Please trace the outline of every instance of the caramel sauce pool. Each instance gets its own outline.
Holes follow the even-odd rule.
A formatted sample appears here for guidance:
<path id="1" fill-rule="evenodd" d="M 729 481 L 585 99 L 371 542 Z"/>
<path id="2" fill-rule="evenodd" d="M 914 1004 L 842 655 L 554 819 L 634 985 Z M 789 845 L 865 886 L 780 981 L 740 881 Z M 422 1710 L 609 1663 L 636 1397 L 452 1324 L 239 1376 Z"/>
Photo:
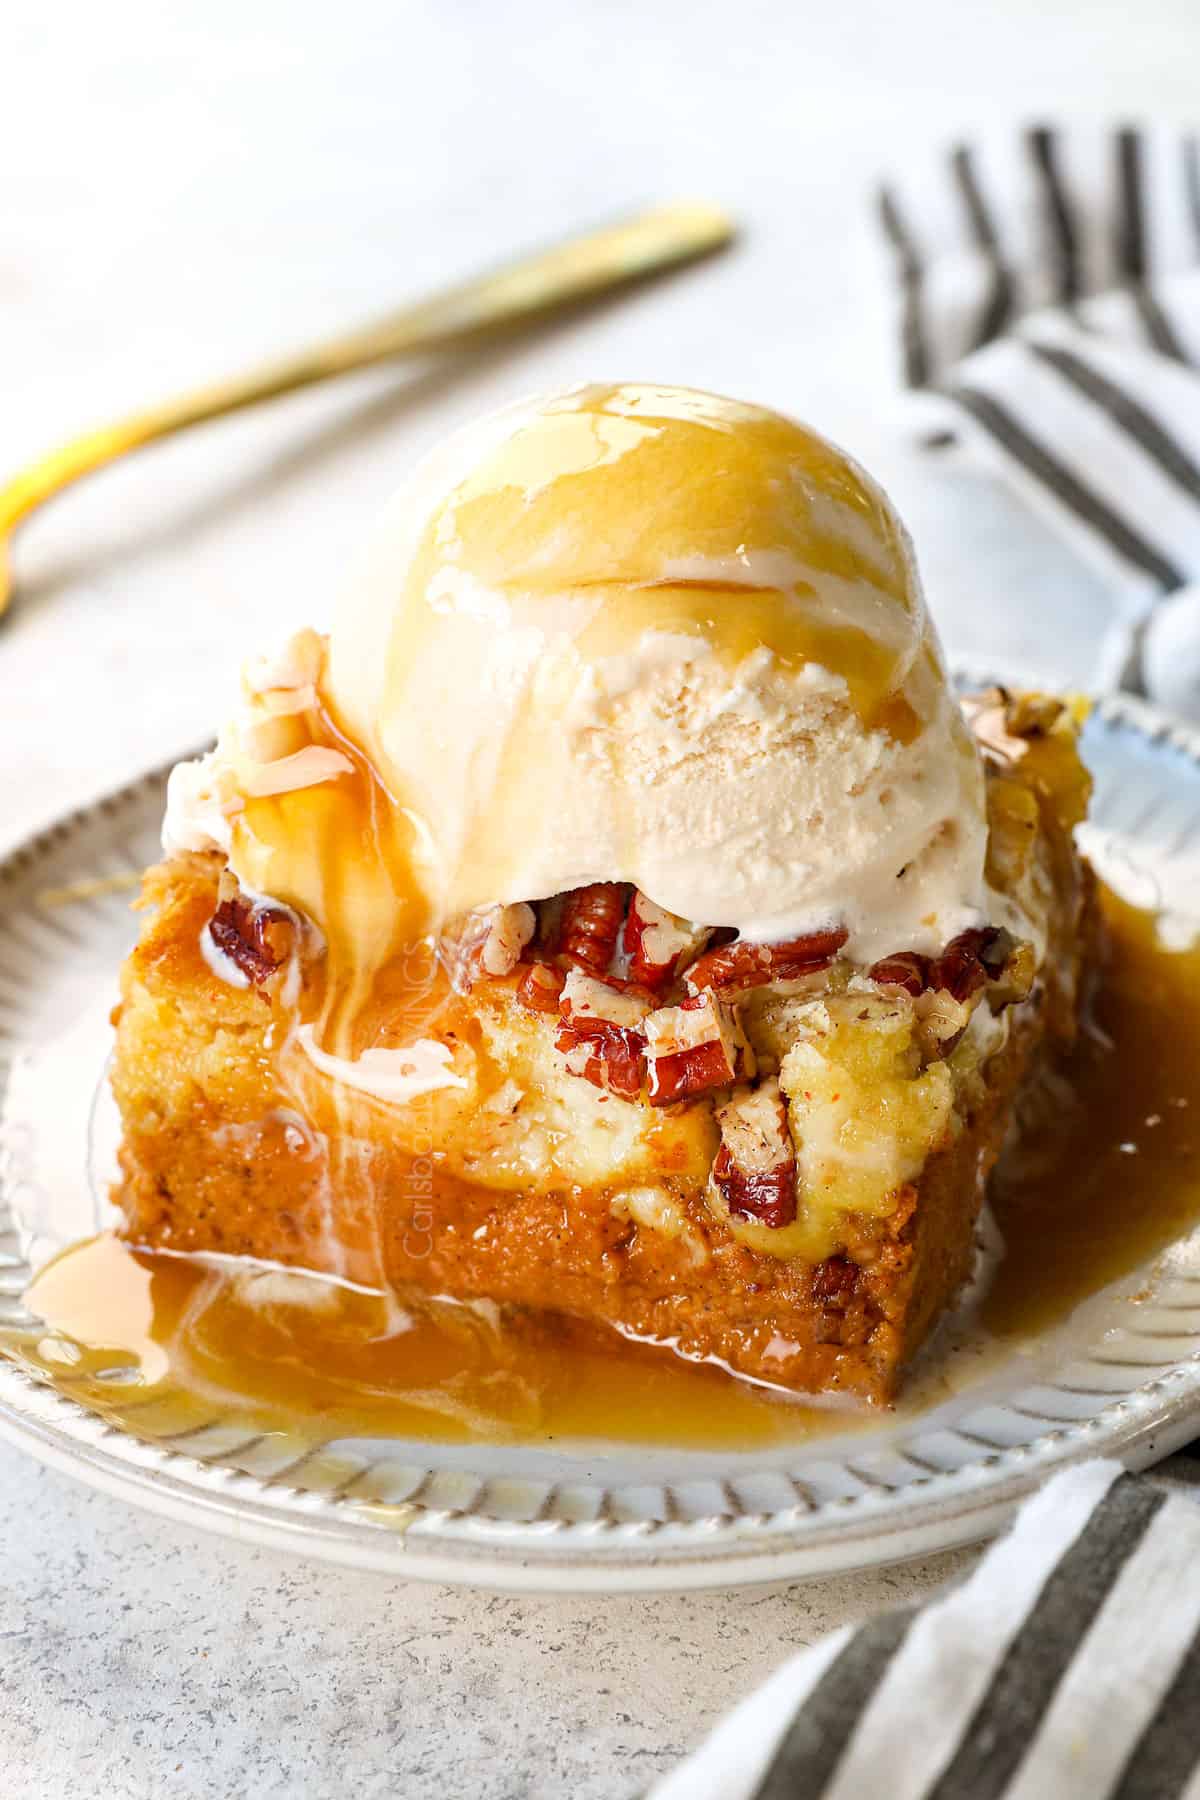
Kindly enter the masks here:
<path id="1" fill-rule="evenodd" d="M 40 1326 L 4 1334 L 0 1349 L 137 1434 L 158 1437 L 199 1429 L 215 1418 L 305 1444 L 364 1434 L 464 1442 L 617 1442 L 686 1448 L 756 1448 L 878 1423 L 878 1417 L 814 1407 L 615 1335 L 555 1318 L 500 1317 L 493 1308 L 404 1296 L 387 1298 L 281 1269 L 139 1252 L 103 1235 L 64 1253 L 41 1272 L 25 1298 Z M 1041 1098 L 1018 1146 L 992 1182 L 992 1207 L 1006 1247 L 974 1326 L 1000 1346 L 1035 1339 L 1098 1289 L 1135 1268 L 1200 1219 L 1200 949 L 1169 951 L 1159 943 L 1154 918 L 1105 895 L 1112 952 L 1089 1027 L 1069 1069 Z"/>

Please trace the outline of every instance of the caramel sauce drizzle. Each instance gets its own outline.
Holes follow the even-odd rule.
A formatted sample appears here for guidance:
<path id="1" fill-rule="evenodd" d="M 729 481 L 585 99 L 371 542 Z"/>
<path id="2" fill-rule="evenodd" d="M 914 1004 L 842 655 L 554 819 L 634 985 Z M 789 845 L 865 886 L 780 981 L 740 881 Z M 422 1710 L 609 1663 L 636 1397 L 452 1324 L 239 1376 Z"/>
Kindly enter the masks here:
<path id="1" fill-rule="evenodd" d="M 389 995 L 400 1002 L 388 1015 L 401 1033 L 419 1035 L 422 1006 L 434 977 L 433 942 L 438 923 L 427 874 L 419 819 L 389 794 L 369 758 L 339 726 L 326 697 L 296 725 L 311 742 L 339 750 L 353 764 L 350 772 L 319 784 L 276 795 L 248 799 L 236 825 L 233 860 L 246 886 L 295 908 L 304 918 L 317 922 L 326 942 L 319 986 L 318 1037 L 325 1049 L 351 1060 L 373 1041 L 373 1020 L 380 1010 L 380 976 L 398 960 L 421 958 L 429 979 L 389 984 Z M 311 993 L 303 1017 L 313 1012 Z"/>
<path id="2" fill-rule="evenodd" d="M 885 496 L 865 474 L 819 436 L 774 413 L 705 395 L 637 386 L 592 386 L 525 414 L 501 419 L 456 450 L 452 441 L 398 511 L 334 624 L 327 685 L 343 712 L 344 730 L 366 749 L 397 804 L 415 816 L 425 795 L 445 796 L 431 814 L 432 838 L 445 838 L 446 867 L 426 869 L 450 914 L 513 897 L 514 847 L 540 829 L 540 797 L 560 765 L 563 725 L 596 681 L 601 688 L 652 640 L 692 642 L 729 672 L 762 651 L 784 672 L 815 664 L 843 679 L 863 722 L 909 745 L 925 728 L 931 695 L 944 689 L 944 675 L 907 542 Z M 635 840 L 635 796 L 612 792 L 613 807 L 630 815 L 613 829 Z M 464 684 L 487 719 L 466 715 L 460 699 Z M 412 719 L 427 726 L 413 742 Z"/>
<path id="3" fill-rule="evenodd" d="M 26 1299 L 40 1326 L 0 1336 L 0 1349 L 137 1434 L 160 1436 L 221 1416 L 300 1444 L 365 1434 L 455 1442 L 612 1442 L 713 1449 L 762 1447 L 878 1425 L 878 1417 L 834 1413 L 739 1381 L 717 1368 L 687 1364 L 666 1351 L 550 1315 L 504 1314 L 409 1294 L 388 1297 L 258 1265 L 135 1252 L 110 1236 L 69 1249 L 39 1274 Z M 1016 1344 L 1033 1344 L 1102 1287 L 1130 1272 L 1200 1221 L 1200 949 L 1169 951 L 1158 940 L 1154 918 L 1105 893 L 1112 952 L 1091 1020 L 1071 1064 L 1031 1109 L 1020 1146 L 1002 1164 L 992 1187 L 992 1206 L 1006 1249 L 980 1309 L 981 1330 L 998 1354 Z M 955 1377 L 943 1334 L 902 1400 L 901 1412 L 915 1413 L 932 1386 L 939 1400 Z M 979 1375 L 980 1330 L 969 1328 L 968 1378 Z"/>
<path id="4" fill-rule="evenodd" d="M 844 677 L 865 719 L 893 695 L 922 646 L 926 620 L 907 545 L 879 488 L 840 452 L 807 428 L 769 411 L 679 390 L 595 385 L 567 394 L 523 422 L 440 498 L 419 540 L 393 618 L 385 672 L 388 691 L 401 692 L 427 635 L 482 591 L 505 597 L 518 619 L 553 629 L 570 596 L 579 598 L 566 626 L 573 650 L 583 663 L 624 652 L 647 632 L 678 632 L 704 640 L 732 666 L 763 647 L 790 670 L 815 662 Z"/>

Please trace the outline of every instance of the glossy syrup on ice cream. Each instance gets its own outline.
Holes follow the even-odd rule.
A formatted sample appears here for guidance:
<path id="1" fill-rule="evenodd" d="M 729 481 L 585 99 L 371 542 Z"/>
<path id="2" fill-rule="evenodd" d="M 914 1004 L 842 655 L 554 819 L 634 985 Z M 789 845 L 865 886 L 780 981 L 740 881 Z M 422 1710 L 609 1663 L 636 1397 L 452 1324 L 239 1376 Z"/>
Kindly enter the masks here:
<path id="1" fill-rule="evenodd" d="M 587 387 L 500 415 L 443 446 L 402 491 L 345 596 L 331 635 L 327 688 L 337 713 L 399 801 L 422 812 L 441 909 L 450 916 L 487 904 L 543 898 L 597 880 L 627 880 L 674 914 L 769 939 L 815 927 L 832 904 L 831 847 L 836 840 L 840 903 L 854 911 L 857 888 L 916 861 L 949 818 L 961 828 L 961 855 L 944 875 L 959 907 L 980 901 L 981 792 L 976 759 L 949 691 L 907 537 L 886 496 L 853 461 L 809 429 L 767 410 L 687 390 L 627 385 Z M 942 887 L 925 910 L 946 910 Z"/>
<path id="2" fill-rule="evenodd" d="M 344 598 L 320 670 L 290 695 L 259 688 L 250 694 L 252 723 L 224 735 L 213 766 L 231 801 L 214 837 L 170 829 L 176 843 L 224 850 L 245 890 L 297 907 L 325 936 L 328 979 L 313 1042 L 347 1060 L 370 1048 L 369 1003 L 389 970 L 429 945 L 448 921 L 492 904 L 542 899 L 596 881 L 629 881 L 671 913 L 769 942 L 842 921 L 852 957 L 868 963 L 900 941 L 934 951 L 985 912 L 982 780 L 977 757 L 948 685 L 905 532 L 883 493 L 851 460 L 809 429 L 767 410 L 679 388 L 591 386 L 501 414 L 440 448 L 405 487 Z M 333 771 L 305 785 L 294 771 L 315 748 Z"/>

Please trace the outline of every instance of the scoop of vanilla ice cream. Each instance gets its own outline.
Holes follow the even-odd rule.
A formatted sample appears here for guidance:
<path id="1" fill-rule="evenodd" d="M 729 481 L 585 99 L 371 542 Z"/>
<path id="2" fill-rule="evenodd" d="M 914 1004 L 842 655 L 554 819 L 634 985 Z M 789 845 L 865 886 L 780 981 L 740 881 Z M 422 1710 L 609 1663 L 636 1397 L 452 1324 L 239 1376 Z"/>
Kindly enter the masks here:
<path id="1" fill-rule="evenodd" d="M 538 899 L 597 880 L 627 880 L 675 915 L 769 941 L 844 922 L 851 954 L 864 960 L 903 946 L 933 951 L 983 914 L 985 831 L 980 761 L 949 688 L 906 534 L 884 494 L 849 458 L 803 427 L 762 409 L 683 389 L 595 385 L 510 410 L 451 440 L 426 461 L 396 501 L 334 620 L 325 694 L 341 729 L 366 750 L 396 804 L 419 820 L 424 862 L 441 918 L 496 903 Z"/>

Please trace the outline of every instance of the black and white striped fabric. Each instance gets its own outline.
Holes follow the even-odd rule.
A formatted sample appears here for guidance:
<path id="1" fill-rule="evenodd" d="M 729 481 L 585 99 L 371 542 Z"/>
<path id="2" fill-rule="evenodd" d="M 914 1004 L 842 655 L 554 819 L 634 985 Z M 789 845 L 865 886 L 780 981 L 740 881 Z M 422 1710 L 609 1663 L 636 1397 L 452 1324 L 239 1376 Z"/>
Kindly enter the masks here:
<path id="1" fill-rule="evenodd" d="M 1025 1503 L 1011 1532 L 988 1551 L 967 1581 L 922 1607 L 891 1613 L 838 1633 L 794 1657 L 725 1719 L 699 1751 L 652 1791 L 657 1800 L 1200 1800 L 1200 1505 L 1186 1493 L 1123 1474 L 1117 1463 L 1093 1461 L 1065 1470 Z"/>
<path id="2" fill-rule="evenodd" d="M 1200 152 L 1196 139 L 1171 130 L 1038 128 L 1001 140 L 957 147 L 928 170 L 880 191 L 878 217 L 893 274 L 897 333 L 905 381 L 919 393 L 921 426 L 930 444 L 954 445 L 1011 484 L 1060 528 L 1113 585 L 1119 622 L 1108 636 L 1098 684 L 1145 688 L 1165 704 L 1200 717 L 1200 491 Z"/>

